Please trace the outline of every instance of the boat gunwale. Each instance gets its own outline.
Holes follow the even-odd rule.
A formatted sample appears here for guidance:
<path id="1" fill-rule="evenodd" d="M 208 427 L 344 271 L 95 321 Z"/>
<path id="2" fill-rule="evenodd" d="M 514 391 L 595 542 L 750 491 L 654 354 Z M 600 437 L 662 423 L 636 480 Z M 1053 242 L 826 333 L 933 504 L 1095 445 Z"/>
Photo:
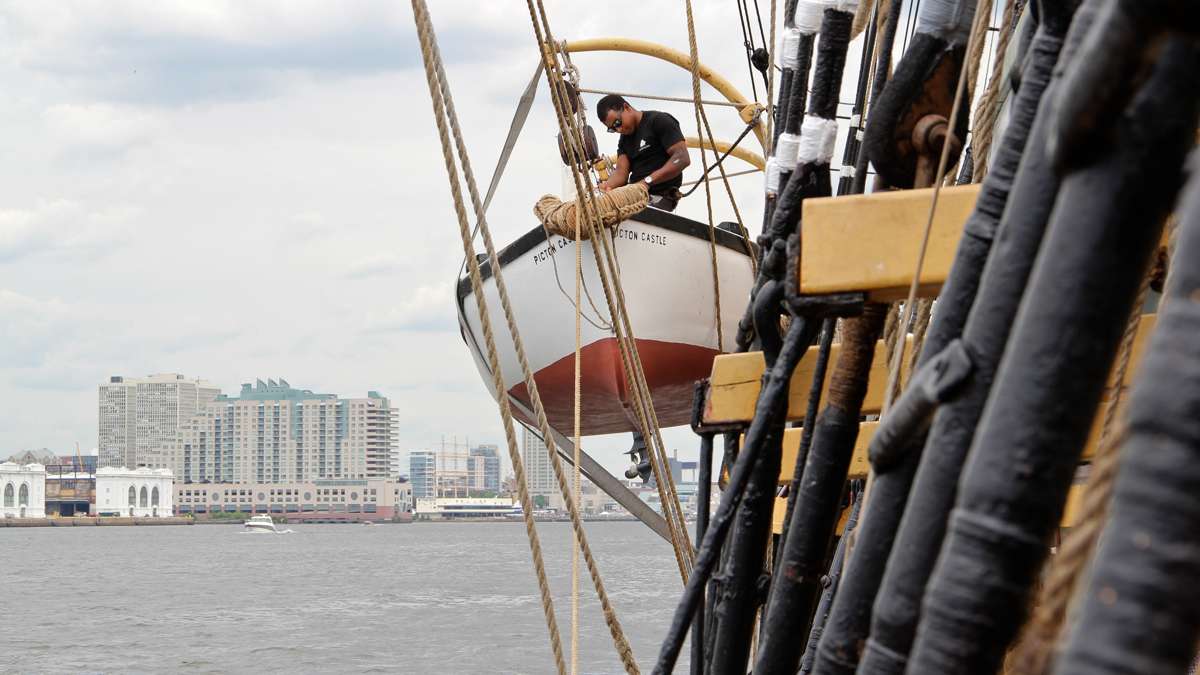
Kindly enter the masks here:
<path id="1" fill-rule="evenodd" d="M 650 206 L 627 219 L 707 241 L 709 240 L 709 226 L 694 220 Z M 501 266 L 505 266 L 531 251 L 540 244 L 549 243 L 549 235 L 544 227 L 538 226 L 523 235 L 497 253 Z M 714 228 L 717 244 L 741 254 L 756 255 L 756 245 L 736 233 L 718 227 Z M 464 274 L 458 281 L 456 291 L 456 298 L 460 304 L 472 291 L 470 277 Z M 490 259 L 480 262 L 480 273 L 483 281 L 492 277 Z"/>

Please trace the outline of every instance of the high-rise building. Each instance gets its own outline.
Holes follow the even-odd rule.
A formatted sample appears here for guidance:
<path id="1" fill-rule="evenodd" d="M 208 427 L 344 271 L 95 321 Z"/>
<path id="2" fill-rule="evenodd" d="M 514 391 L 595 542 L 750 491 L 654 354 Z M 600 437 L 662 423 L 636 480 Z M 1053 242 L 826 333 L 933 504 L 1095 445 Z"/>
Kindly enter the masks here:
<path id="1" fill-rule="evenodd" d="M 529 493 L 533 495 L 551 495 L 560 493 L 558 487 L 546 446 L 542 439 L 527 428 L 523 428 L 522 456 Z"/>
<path id="2" fill-rule="evenodd" d="M 188 421 L 221 393 L 217 387 L 203 380 L 189 379 L 180 374 L 157 374 L 141 378 L 111 377 L 108 383 L 99 385 L 98 407 L 99 433 L 99 460 L 101 466 L 136 468 L 141 466 L 176 470 L 181 459 L 180 432 Z"/>
<path id="3" fill-rule="evenodd" d="M 412 492 L 413 498 L 431 498 L 436 497 L 437 481 L 437 456 L 434 451 L 414 450 L 409 452 L 409 479 L 412 486 Z"/>
<path id="4" fill-rule="evenodd" d="M 468 469 L 468 484 L 471 489 L 498 493 L 500 489 L 500 460 L 498 446 L 493 444 L 482 444 L 470 449 Z"/>
<path id="5" fill-rule="evenodd" d="M 325 479 L 380 479 L 388 477 L 389 460 L 397 439 L 397 412 L 384 397 L 371 390 L 365 398 L 340 399 L 335 395 L 295 389 L 282 379 L 243 385 L 239 397 L 218 396 L 186 425 L 181 434 L 181 456 L 177 473 L 184 483 L 203 482 L 263 483 Z"/>

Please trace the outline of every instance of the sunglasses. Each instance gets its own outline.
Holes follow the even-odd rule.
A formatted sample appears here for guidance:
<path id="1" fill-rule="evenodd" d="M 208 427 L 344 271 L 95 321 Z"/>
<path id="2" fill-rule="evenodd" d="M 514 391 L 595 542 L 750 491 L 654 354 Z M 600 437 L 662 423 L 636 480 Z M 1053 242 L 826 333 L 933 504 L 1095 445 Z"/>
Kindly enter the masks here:
<path id="1" fill-rule="evenodd" d="M 623 124 L 623 110 L 618 113 L 617 117 L 612 124 L 606 127 L 609 133 L 616 133 L 622 128 Z"/>

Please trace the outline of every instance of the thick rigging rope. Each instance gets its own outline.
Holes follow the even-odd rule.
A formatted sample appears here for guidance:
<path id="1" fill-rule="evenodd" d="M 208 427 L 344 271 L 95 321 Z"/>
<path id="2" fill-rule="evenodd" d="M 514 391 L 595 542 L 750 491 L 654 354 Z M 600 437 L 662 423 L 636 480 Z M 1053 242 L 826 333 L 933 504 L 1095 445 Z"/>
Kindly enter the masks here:
<path id="1" fill-rule="evenodd" d="M 686 579 L 694 553 L 688 540 L 685 522 L 672 477 L 669 472 L 664 473 L 663 467 L 669 465 L 652 401 L 625 307 L 623 290 L 619 280 L 620 268 L 597 215 L 604 199 L 593 191 L 589 175 L 577 170 L 584 165 L 582 130 L 586 125 L 581 108 L 574 117 L 566 115 L 568 95 L 557 62 L 543 64 L 549 69 L 547 74 L 560 125 L 560 132 L 570 141 L 567 146 L 571 161 L 572 176 L 586 214 L 591 208 L 593 233 L 601 242 L 616 285 L 619 312 L 623 325 L 625 340 L 617 333 L 624 375 L 636 386 L 635 409 L 640 427 L 646 435 L 651 436 L 650 457 L 661 502 L 666 505 L 663 513 L 672 533 L 672 542 L 682 577 Z M 611 312 L 613 308 L 613 296 L 599 251 L 592 247 Z M 555 52 L 565 60 L 565 70 L 575 83 L 576 72 L 564 44 L 558 44 Z M 548 30 L 548 19 L 543 15 L 547 39 L 552 43 Z M 644 402 L 648 402 L 648 410 L 638 410 Z"/>
<path id="2" fill-rule="evenodd" d="M 769 61 L 766 86 L 767 90 L 766 112 L 767 116 L 767 127 L 764 144 L 764 151 L 768 156 L 772 154 L 774 137 L 773 130 L 775 112 L 774 97 L 775 68 L 774 64 L 776 60 L 774 53 L 768 55 Z M 776 20 L 777 0 L 771 0 L 769 23 L 770 27 L 770 40 L 764 48 L 774 49 L 776 42 Z"/>
<path id="3" fill-rule="evenodd" d="M 557 119 L 571 162 L 573 179 L 587 223 L 592 231 L 592 241 L 601 243 L 592 247 L 605 296 L 615 320 L 613 324 L 625 377 L 633 385 L 630 391 L 635 417 L 649 443 L 651 463 L 681 576 L 686 579 L 694 554 L 689 540 L 671 475 L 661 468 L 666 464 L 665 451 L 656 415 L 628 315 L 612 242 L 605 235 L 598 219 L 594 193 L 590 183 L 590 176 L 579 171 L 584 159 L 582 137 L 577 121 L 568 115 L 567 93 L 555 55 L 554 42 L 542 2 L 527 1 L 536 40 L 543 56 Z"/>
<path id="4" fill-rule="evenodd" d="M 574 454 L 573 459 L 573 498 L 578 505 L 581 497 L 581 472 L 580 468 L 582 395 L 581 390 L 582 371 L 581 366 L 582 332 L 581 320 L 582 312 L 581 308 L 583 279 L 582 268 L 582 228 L 577 217 L 575 220 L 575 317 L 573 431 Z M 579 635 L 579 541 L 572 531 L 572 592 L 571 611 L 572 615 L 571 632 L 571 674 L 576 675 L 578 671 Z"/>
<path id="5" fill-rule="evenodd" d="M 425 0 L 412 0 L 431 95 L 464 246 L 472 276 L 472 283 L 488 350 L 488 355 L 510 452 L 515 468 L 521 466 L 512 424 L 511 409 L 501 374 L 477 260 L 470 254 L 470 233 L 446 125 L 453 134 L 463 174 L 487 252 L 493 266 L 492 272 L 508 327 L 554 471 L 598 597 L 620 658 L 628 673 L 638 673 L 637 666 L 606 592 L 589 545 L 575 504 L 568 489 L 539 394 L 514 317 L 499 262 L 467 154 Z M 539 544 L 535 546 L 537 530 L 531 530 L 531 548 L 535 548 L 535 566 L 540 569 L 539 582 L 558 672 L 566 672 L 561 645 L 547 584 L 542 583 L 545 576 Z M 532 507 L 521 471 L 517 478 L 524 510 L 529 512 L 527 531 L 532 529 Z"/>
<path id="6" fill-rule="evenodd" d="M 533 517 L 533 504 L 529 494 L 522 460 L 517 445 L 509 400 L 502 380 L 500 367 L 478 262 L 473 253 L 471 230 L 463 203 L 463 197 L 447 128 L 448 110 L 450 123 L 455 129 L 458 138 L 456 117 L 443 99 L 443 89 L 449 90 L 440 74 L 440 58 L 437 53 L 432 26 L 424 0 L 411 0 L 421 46 L 426 76 L 432 102 L 444 160 L 453 197 L 460 233 L 487 348 L 488 356 L 510 456 L 513 466 L 526 529 L 557 672 L 561 674 L 566 672 L 558 629 L 539 539 Z M 481 216 L 478 223 L 486 231 L 484 220 Z M 497 260 L 493 251 L 488 250 L 493 261 Z"/>
<path id="7" fill-rule="evenodd" d="M 698 49 L 695 37 L 691 0 L 684 0 L 686 12 L 689 41 L 690 69 L 692 82 L 693 104 L 697 133 L 701 140 L 699 149 L 703 170 L 702 177 L 707 177 L 709 169 L 704 139 L 706 127 L 705 122 L 702 118 L 703 111 L 698 63 Z M 712 285 L 714 301 L 714 317 L 718 351 L 724 353 L 723 323 L 720 296 L 720 280 L 718 263 L 715 225 L 713 215 L 711 190 L 709 181 L 703 181 L 706 203 L 709 232 Z M 753 86 L 753 70 L 748 57 L 747 64 L 751 69 L 751 82 Z M 715 149 L 715 141 L 709 129 L 709 138 Z M 739 20 L 742 20 L 742 6 L 739 2 Z M 746 30 L 743 24 L 743 35 Z M 754 91 L 755 99 L 758 94 Z M 747 49 L 751 43 L 747 42 Z"/>
<path id="8" fill-rule="evenodd" d="M 1032 675 L 1042 675 L 1047 672 L 1054 658 L 1058 641 L 1064 631 L 1068 612 L 1077 587 L 1091 561 L 1107 519 L 1109 505 L 1119 469 L 1120 451 L 1125 439 L 1127 429 L 1122 419 L 1124 386 L 1150 280 L 1148 274 L 1142 284 L 1127 324 L 1113 376 L 1116 386 L 1103 411 L 1101 431 L 1080 507 L 1080 518 L 1064 536 L 1057 554 L 1046 562 L 1045 582 L 1039 590 L 1033 613 L 1011 653 L 1009 663 L 1021 666 L 1016 672 Z"/>

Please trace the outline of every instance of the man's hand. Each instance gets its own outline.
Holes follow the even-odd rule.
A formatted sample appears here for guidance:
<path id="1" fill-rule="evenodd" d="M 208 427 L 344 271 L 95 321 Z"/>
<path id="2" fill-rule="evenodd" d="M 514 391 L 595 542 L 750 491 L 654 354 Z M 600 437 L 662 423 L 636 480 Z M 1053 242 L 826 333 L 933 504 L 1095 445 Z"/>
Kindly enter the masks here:
<path id="1" fill-rule="evenodd" d="M 612 188 L 606 180 L 597 185 L 598 190 L 605 193 L 609 192 Z"/>

